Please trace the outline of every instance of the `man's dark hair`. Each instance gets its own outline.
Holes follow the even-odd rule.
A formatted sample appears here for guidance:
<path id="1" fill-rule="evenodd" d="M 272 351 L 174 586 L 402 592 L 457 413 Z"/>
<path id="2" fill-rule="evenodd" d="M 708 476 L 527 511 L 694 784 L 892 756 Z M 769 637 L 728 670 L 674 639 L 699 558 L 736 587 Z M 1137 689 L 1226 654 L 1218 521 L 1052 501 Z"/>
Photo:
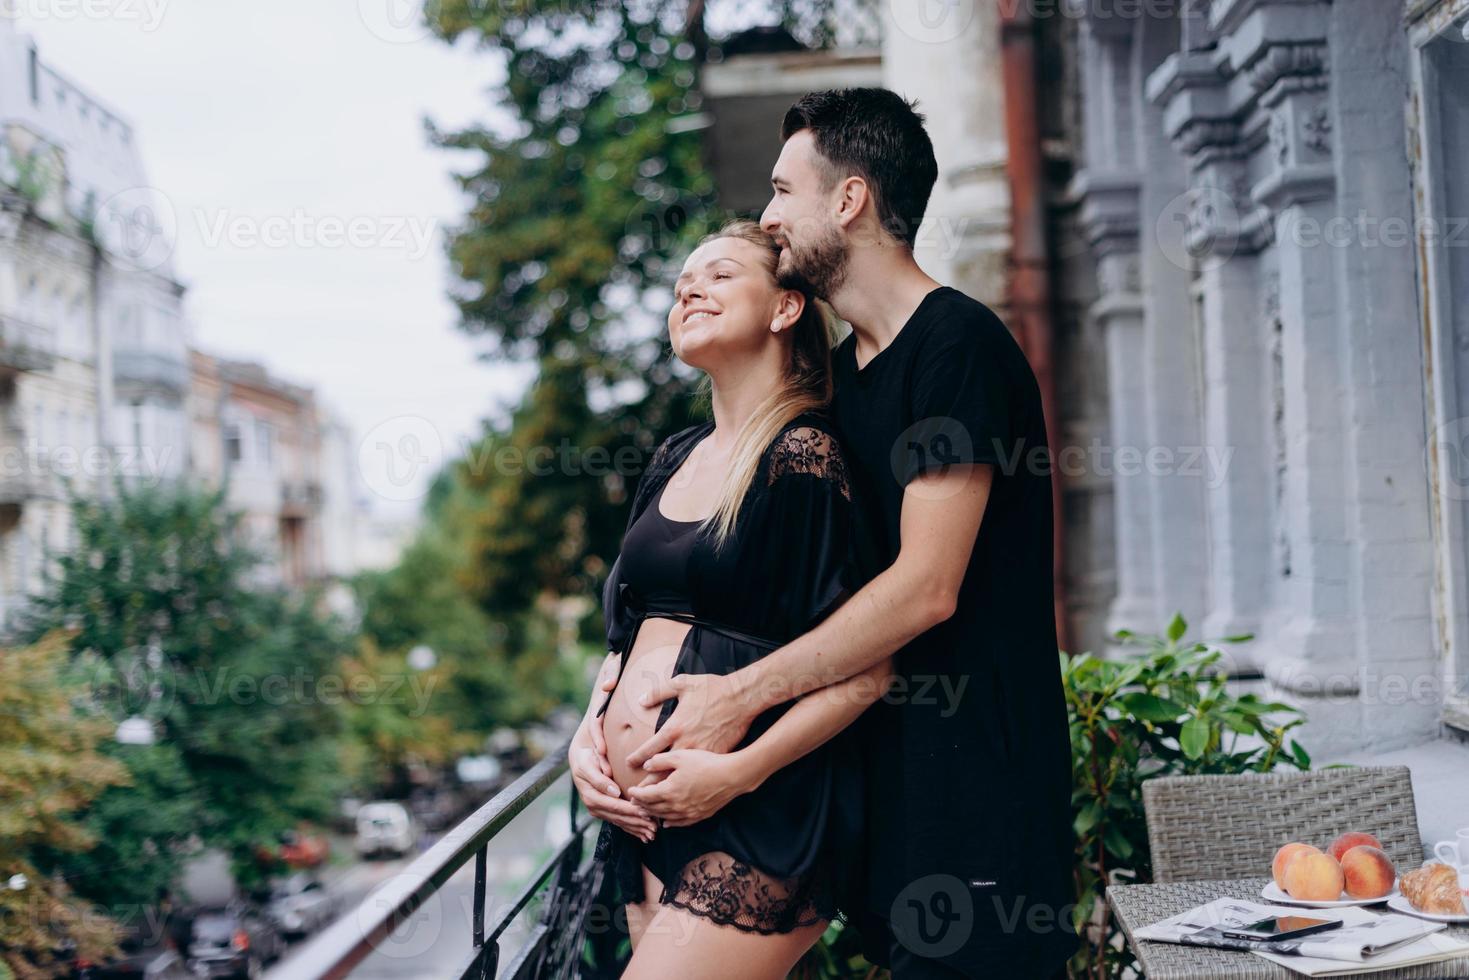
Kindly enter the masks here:
<path id="1" fill-rule="evenodd" d="M 780 133 L 783 142 L 802 130 L 811 130 L 818 151 L 829 165 L 828 186 L 849 175 L 861 176 L 868 183 L 881 227 L 912 249 L 938 173 L 932 142 L 923 126 L 924 117 L 914 109 L 917 104 L 883 88 L 850 88 L 811 92 L 801 97 L 786 111 Z"/>

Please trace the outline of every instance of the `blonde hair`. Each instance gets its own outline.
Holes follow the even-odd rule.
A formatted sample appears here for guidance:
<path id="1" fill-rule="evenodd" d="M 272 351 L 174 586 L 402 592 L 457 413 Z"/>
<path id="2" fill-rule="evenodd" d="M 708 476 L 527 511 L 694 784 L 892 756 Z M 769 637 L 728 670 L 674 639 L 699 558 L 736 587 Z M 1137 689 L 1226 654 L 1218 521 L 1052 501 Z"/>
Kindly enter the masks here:
<path id="1" fill-rule="evenodd" d="M 713 527 L 717 547 L 721 547 L 733 531 L 738 513 L 757 473 L 765 450 L 787 424 L 802 414 L 829 405 L 832 396 L 831 351 L 838 338 L 835 318 L 825 303 L 802 290 L 805 301 L 804 310 L 792 329 L 791 357 L 781 385 L 758 405 L 736 435 L 729 471 L 722 484 L 714 512 L 701 523 L 701 530 Z M 732 237 L 761 247 L 771 279 L 775 282 L 781 247 L 753 221 L 739 219 L 700 240 L 699 245 Z M 699 387 L 701 394 L 708 395 L 713 387 L 707 374 Z"/>

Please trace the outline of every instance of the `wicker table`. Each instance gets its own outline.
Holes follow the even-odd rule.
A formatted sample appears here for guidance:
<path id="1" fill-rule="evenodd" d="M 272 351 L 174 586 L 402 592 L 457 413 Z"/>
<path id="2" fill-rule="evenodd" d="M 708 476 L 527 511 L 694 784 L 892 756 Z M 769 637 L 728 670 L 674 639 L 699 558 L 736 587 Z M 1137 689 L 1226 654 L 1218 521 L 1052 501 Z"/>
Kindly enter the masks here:
<path id="1" fill-rule="evenodd" d="M 1107 889 L 1106 898 L 1148 980 L 1290 980 L 1304 976 L 1276 965 L 1252 953 L 1136 940 L 1134 930 L 1224 896 L 1263 902 L 1260 892 L 1270 879 L 1263 877 L 1224 881 L 1116 886 Z M 1469 980 L 1469 957 L 1427 965 L 1365 974 L 1374 980 L 1404 980 L 1426 978 L 1441 980 Z M 1444 934 L 1469 942 L 1469 927 L 1451 926 Z"/>

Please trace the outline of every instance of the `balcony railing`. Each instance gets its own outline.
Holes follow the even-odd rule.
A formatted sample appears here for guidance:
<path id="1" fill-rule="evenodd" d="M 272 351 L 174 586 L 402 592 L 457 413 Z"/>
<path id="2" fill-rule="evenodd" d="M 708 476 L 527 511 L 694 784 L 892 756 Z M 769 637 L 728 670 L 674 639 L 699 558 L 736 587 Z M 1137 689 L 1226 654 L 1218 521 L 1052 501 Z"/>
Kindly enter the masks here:
<path id="1" fill-rule="evenodd" d="M 188 390 L 189 379 L 189 366 L 182 353 L 177 354 L 138 349 L 120 348 L 113 352 L 113 374 L 118 387 L 160 388 L 179 396 Z"/>
<path id="2" fill-rule="evenodd" d="M 6 314 L 0 314 L 0 369 L 8 369 L 12 371 L 40 371 L 50 369 L 54 364 L 56 356 L 56 340 L 54 331 L 42 325 L 34 323 Z"/>
<path id="3" fill-rule="evenodd" d="M 571 793 L 571 836 L 544 863 L 508 905 L 490 922 L 486 922 L 488 844 L 567 771 L 568 741 L 448 833 L 378 891 L 323 932 L 291 961 L 291 976 L 311 980 L 345 977 L 472 859 L 475 863 L 472 927 L 473 949 L 450 978 L 489 980 L 499 975 L 516 980 L 569 977 L 581 957 L 581 938 L 587 911 L 601 884 L 601 868 L 593 864 L 583 867 L 584 839 L 593 819 L 577 812 L 577 793 Z M 533 929 L 504 972 L 500 973 L 500 937 L 545 886 L 549 887 Z"/>
<path id="4" fill-rule="evenodd" d="M 281 510 L 284 517 L 307 517 L 321 509 L 323 494 L 320 484 L 310 480 L 289 480 L 281 483 Z"/>

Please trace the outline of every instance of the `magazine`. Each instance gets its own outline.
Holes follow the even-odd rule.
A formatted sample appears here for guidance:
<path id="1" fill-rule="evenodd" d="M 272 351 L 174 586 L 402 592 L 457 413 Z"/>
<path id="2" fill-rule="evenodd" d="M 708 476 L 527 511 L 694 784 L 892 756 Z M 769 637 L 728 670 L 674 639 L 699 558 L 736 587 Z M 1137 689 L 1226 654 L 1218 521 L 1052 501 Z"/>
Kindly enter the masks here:
<path id="1" fill-rule="evenodd" d="M 1442 933 L 1431 933 L 1423 938 L 1400 945 L 1376 955 L 1361 963 L 1349 963 L 1331 959 L 1255 951 L 1256 955 L 1293 971 L 1313 977 L 1338 977 L 1353 976 L 1451 960 L 1464 963 L 1462 969 L 1455 967 L 1458 975 L 1469 975 L 1469 944 Z"/>
<path id="2" fill-rule="evenodd" d="M 1374 913 L 1358 907 L 1314 909 L 1263 904 L 1244 900 L 1223 898 L 1134 931 L 1137 939 L 1246 950 L 1269 955 L 1265 957 L 1300 970 L 1292 956 L 1361 964 L 1385 952 L 1415 942 L 1443 929 L 1444 925 L 1404 915 Z M 1271 942 L 1221 936 L 1221 930 L 1233 930 L 1277 915 L 1341 920 L 1342 927 L 1301 937 Z M 1469 944 L 1464 944 L 1464 951 L 1469 954 Z"/>

